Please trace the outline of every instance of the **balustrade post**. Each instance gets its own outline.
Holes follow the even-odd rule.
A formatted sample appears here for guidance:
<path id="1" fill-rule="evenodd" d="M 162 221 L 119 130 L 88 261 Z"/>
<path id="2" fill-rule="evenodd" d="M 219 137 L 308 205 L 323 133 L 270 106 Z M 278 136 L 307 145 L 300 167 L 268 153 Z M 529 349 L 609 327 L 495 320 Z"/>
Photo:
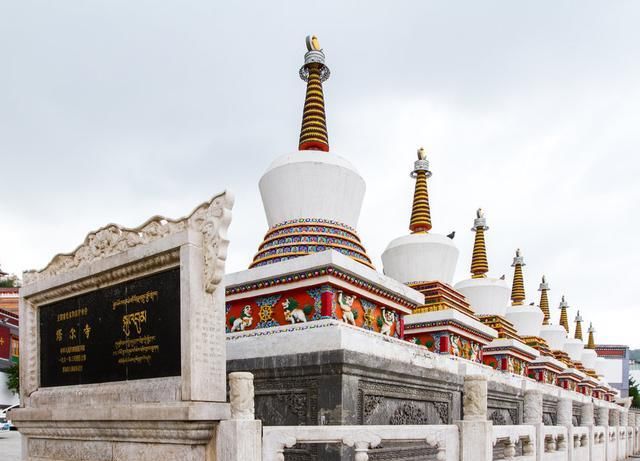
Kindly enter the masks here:
<path id="1" fill-rule="evenodd" d="M 604 427 L 604 455 L 605 459 L 608 459 L 608 453 L 611 449 L 608 431 L 609 421 L 609 409 L 601 403 L 601 406 L 597 406 L 595 414 L 597 427 L 598 426 Z"/>
<path id="2" fill-rule="evenodd" d="M 260 461 L 262 457 L 262 425 L 260 420 L 255 420 L 254 411 L 254 397 L 253 374 L 246 372 L 235 372 L 228 375 L 231 419 L 220 422 L 216 431 L 215 444 L 216 460 L 232 461 L 255 460 Z"/>
<path id="3" fill-rule="evenodd" d="M 595 443 L 594 430 L 594 404 L 591 402 L 586 402 L 582 404 L 581 413 L 581 426 L 588 427 L 587 443 L 589 454 L 589 459 L 593 459 L 594 455 L 594 447 Z"/>
<path id="4" fill-rule="evenodd" d="M 562 447 L 560 443 L 558 445 L 558 449 L 562 448 L 566 446 L 568 453 L 568 459 L 570 460 L 575 459 L 573 455 L 575 446 L 573 428 L 573 401 L 569 398 L 559 398 L 557 405 L 557 425 L 562 426 L 567 428 L 567 441 Z"/>
<path id="5" fill-rule="evenodd" d="M 487 420 L 487 377 L 478 375 L 471 375 L 464 378 L 463 397 L 463 421 L 455 421 L 459 428 L 461 461 L 493 461 L 493 427 L 492 422 Z"/>
<path id="6" fill-rule="evenodd" d="M 543 396 L 540 390 L 527 390 L 524 395 L 524 424 L 534 426 L 536 435 L 535 452 L 537 461 L 541 461 L 545 450 L 544 430 L 543 419 Z"/>

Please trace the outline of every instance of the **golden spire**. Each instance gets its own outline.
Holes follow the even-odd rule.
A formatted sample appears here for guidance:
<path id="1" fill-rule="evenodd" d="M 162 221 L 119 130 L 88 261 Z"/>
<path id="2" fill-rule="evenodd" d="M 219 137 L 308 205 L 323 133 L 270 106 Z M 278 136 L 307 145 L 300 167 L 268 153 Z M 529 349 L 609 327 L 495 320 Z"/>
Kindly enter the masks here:
<path id="1" fill-rule="evenodd" d="M 544 314 L 543 325 L 549 325 L 550 317 L 550 313 L 548 295 L 549 287 L 544 274 L 542 277 L 542 281 L 539 287 L 539 291 L 541 292 L 540 298 L 540 302 L 539 306 L 543 313 Z"/>
<path id="2" fill-rule="evenodd" d="M 432 228 L 428 193 L 427 186 L 427 180 L 432 174 L 429 168 L 429 163 L 427 159 L 425 150 L 421 147 L 417 151 L 418 159 L 414 164 L 414 169 L 410 176 L 416 179 L 411 218 L 409 227 L 412 233 L 426 233 Z"/>
<path id="3" fill-rule="evenodd" d="M 514 273 L 511 298 L 512 302 L 512 306 L 518 306 L 523 305 L 525 298 L 525 292 L 523 275 L 522 268 L 525 265 L 523 257 L 521 256 L 520 249 L 517 248 L 515 258 L 514 256 L 512 267 L 514 267 Z"/>
<path id="4" fill-rule="evenodd" d="M 586 349 L 590 349 L 595 350 L 595 346 L 594 335 L 595 331 L 592 325 L 592 323 L 590 323 L 588 331 L 588 342 L 586 346 Z"/>
<path id="5" fill-rule="evenodd" d="M 481 208 L 479 208 L 476 213 L 476 217 L 474 221 L 474 225 L 472 229 L 475 233 L 473 252 L 472 256 L 471 269 L 472 278 L 485 278 L 489 268 L 488 265 L 485 242 L 484 232 L 490 228 L 486 224 L 486 219 Z"/>
<path id="6" fill-rule="evenodd" d="M 582 341 L 583 339 L 582 331 L 582 327 L 581 325 L 583 320 L 581 316 L 580 317 L 580 313 L 578 310 L 575 320 L 576 325 L 574 338 Z"/>
<path id="7" fill-rule="evenodd" d="M 560 304 L 559 308 L 561 309 L 560 324 L 560 325 L 564 327 L 567 333 L 569 333 L 569 325 L 568 321 L 567 310 L 569 307 L 565 299 L 564 295 L 563 294 Z"/>
<path id="8" fill-rule="evenodd" d="M 299 150 L 317 150 L 329 152 L 328 136 L 326 124 L 325 108 L 322 82 L 328 79 L 330 75 L 329 68 L 324 64 L 325 56 L 316 36 L 307 36 L 306 40 L 307 52 L 305 56 L 305 62 L 299 72 L 301 79 L 307 82 L 307 86 L 299 144 Z"/>

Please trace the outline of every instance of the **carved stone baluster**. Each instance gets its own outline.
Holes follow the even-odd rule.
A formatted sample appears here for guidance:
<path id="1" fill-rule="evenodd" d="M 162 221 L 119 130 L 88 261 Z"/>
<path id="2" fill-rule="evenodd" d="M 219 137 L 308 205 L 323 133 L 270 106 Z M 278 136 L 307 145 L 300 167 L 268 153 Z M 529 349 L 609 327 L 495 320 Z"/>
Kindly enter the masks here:
<path id="1" fill-rule="evenodd" d="M 514 458 L 516 454 L 516 450 L 515 441 L 510 438 L 507 440 L 505 440 L 504 445 L 504 453 L 505 459 L 510 460 L 514 459 Z"/>

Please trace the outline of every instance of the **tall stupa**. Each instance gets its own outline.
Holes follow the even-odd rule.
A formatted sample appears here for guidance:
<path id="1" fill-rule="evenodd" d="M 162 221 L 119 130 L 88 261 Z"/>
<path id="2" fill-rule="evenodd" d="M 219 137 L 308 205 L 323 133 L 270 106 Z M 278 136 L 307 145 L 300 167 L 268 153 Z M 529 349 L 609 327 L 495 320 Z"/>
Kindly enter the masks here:
<path id="1" fill-rule="evenodd" d="M 269 228 L 250 266 L 257 267 L 331 249 L 335 250 L 369 267 L 373 267 L 356 231 L 365 191 L 365 181 L 349 161 L 330 150 L 326 121 L 323 84 L 330 76 L 329 68 L 325 64 L 325 55 L 315 35 L 306 38 L 307 51 L 299 75 L 307 85 L 298 150 L 280 156 L 273 161 L 258 183 Z"/>

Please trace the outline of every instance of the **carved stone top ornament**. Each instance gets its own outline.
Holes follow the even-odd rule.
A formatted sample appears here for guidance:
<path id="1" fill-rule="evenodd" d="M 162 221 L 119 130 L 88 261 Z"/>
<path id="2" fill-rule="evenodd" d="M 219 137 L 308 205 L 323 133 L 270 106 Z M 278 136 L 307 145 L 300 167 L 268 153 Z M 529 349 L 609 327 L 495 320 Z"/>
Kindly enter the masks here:
<path id="1" fill-rule="evenodd" d="M 93 263 L 97 261 L 129 250 L 133 248 L 188 229 L 202 233 L 205 269 L 205 290 L 211 294 L 224 275 L 224 263 L 226 259 L 228 243 L 226 232 L 231 219 L 231 210 L 234 199 L 232 193 L 224 192 L 197 206 L 192 213 L 176 220 L 160 216 L 154 216 L 137 228 L 128 228 L 115 224 L 109 224 L 88 234 L 83 243 L 72 252 L 56 255 L 46 267 L 39 271 L 30 270 L 23 273 L 24 284 L 30 284 L 46 278 L 63 274 Z"/>

